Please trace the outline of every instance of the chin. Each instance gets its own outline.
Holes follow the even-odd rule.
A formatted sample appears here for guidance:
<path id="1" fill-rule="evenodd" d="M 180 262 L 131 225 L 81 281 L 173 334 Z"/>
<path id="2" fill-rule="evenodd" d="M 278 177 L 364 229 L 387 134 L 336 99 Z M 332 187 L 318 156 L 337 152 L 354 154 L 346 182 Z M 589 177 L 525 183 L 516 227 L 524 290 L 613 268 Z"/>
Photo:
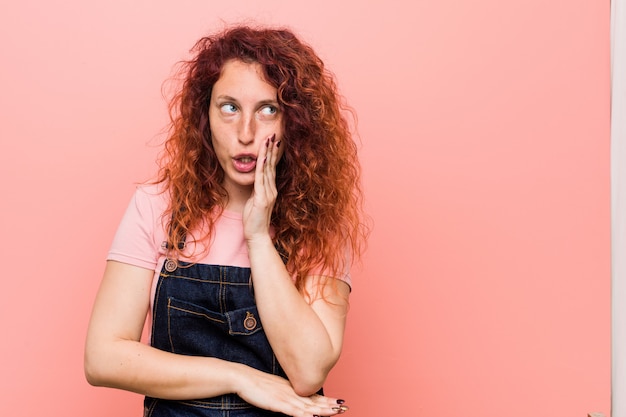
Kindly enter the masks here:
<path id="1" fill-rule="evenodd" d="M 252 173 L 237 173 L 237 175 L 230 177 L 229 182 L 236 186 L 245 187 L 252 187 L 254 184 L 254 172 L 250 172 Z"/>

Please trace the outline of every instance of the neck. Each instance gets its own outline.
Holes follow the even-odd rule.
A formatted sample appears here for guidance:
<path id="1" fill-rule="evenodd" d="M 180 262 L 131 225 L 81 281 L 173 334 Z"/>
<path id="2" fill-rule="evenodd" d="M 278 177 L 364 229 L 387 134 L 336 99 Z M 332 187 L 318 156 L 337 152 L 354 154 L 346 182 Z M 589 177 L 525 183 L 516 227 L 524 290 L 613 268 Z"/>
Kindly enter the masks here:
<path id="1" fill-rule="evenodd" d="M 245 205 L 250 197 L 252 193 L 252 186 L 248 189 L 237 188 L 233 190 L 228 190 L 228 196 L 225 208 L 226 209 L 233 212 L 243 213 Z"/>

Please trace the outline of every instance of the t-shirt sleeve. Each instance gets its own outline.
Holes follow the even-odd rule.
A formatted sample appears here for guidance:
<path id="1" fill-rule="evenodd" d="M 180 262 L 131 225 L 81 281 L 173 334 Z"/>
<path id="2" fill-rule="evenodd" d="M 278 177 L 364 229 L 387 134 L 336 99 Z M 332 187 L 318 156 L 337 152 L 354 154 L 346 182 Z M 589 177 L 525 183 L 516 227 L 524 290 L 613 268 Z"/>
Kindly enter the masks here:
<path id="1" fill-rule="evenodd" d="M 161 218 L 163 195 L 139 186 L 132 197 L 119 225 L 108 254 L 107 259 L 121 262 L 153 270 L 156 268 L 159 256 L 159 251 L 164 235 Z"/>
<path id="2" fill-rule="evenodd" d="M 348 267 L 346 267 L 342 274 L 333 274 L 328 271 L 326 271 L 321 268 L 316 268 L 311 271 L 309 275 L 318 276 L 326 276 L 343 281 L 352 289 L 352 281 L 350 272 Z"/>

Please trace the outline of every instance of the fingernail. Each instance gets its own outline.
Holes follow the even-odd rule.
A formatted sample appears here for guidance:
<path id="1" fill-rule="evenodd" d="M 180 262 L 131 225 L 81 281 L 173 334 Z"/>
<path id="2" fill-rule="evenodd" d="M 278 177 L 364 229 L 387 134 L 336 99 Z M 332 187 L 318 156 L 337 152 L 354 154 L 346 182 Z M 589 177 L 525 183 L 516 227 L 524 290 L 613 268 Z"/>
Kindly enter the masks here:
<path id="1" fill-rule="evenodd" d="M 276 137 L 276 134 L 273 134 L 271 137 L 271 142 L 274 142 Z"/>
<path id="2" fill-rule="evenodd" d="M 336 404 L 344 404 L 345 402 L 346 401 L 342 399 L 338 399 L 336 402 L 338 403 Z"/>
<path id="3" fill-rule="evenodd" d="M 277 149 L 279 146 L 280 148 L 280 146 L 282 142 L 283 141 L 278 141 L 276 144 Z"/>
<path id="4" fill-rule="evenodd" d="M 349 410 L 350 409 L 346 406 L 342 405 L 338 407 L 333 407 L 332 410 L 337 412 L 339 414 L 344 413 L 344 412 Z"/>
<path id="5" fill-rule="evenodd" d="M 269 147 L 270 140 L 269 137 L 266 141 L 266 147 Z"/>

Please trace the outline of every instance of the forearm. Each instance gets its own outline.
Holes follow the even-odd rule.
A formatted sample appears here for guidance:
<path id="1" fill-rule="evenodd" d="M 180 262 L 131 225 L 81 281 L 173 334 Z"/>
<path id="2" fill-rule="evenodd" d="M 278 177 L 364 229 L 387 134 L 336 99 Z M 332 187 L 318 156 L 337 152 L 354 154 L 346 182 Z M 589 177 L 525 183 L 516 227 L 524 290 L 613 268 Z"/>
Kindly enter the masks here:
<path id="1" fill-rule="evenodd" d="M 179 355 L 159 350 L 134 340 L 118 340 L 108 342 L 88 343 L 85 353 L 85 372 L 89 384 L 123 389 L 158 398 L 169 399 L 193 399 L 211 397 L 237 391 L 239 382 L 245 378 L 246 366 L 213 358 Z"/>
<path id="2" fill-rule="evenodd" d="M 208 398 L 227 393 L 236 393 L 245 401 L 256 407 L 292 416 L 309 415 L 333 415 L 341 411 L 340 401 L 335 398 L 321 396 L 303 397 L 297 395 L 288 381 L 282 377 L 262 372 L 242 364 L 220 360 L 216 358 L 179 355 L 159 350 L 132 340 L 119 340 L 110 343 L 94 344 L 88 341 L 85 358 L 85 370 L 88 381 L 93 385 L 112 387 L 132 391 L 157 398 L 179 400 Z"/>
<path id="3" fill-rule="evenodd" d="M 328 373 L 337 361 L 341 350 L 349 290 L 345 284 L 339 285 L 341 293 L 331 297 L 329 293 L 323 293 L 321 299 L 306 300 L 295 286 L 270 237 L 270 226 L 272 211 L 278 192 L 276 186 L 276 165 L 280 159 L 280 140 L 276 142 L 267 140 L 260 147 L 257 160 L 263 162 L 256 165 L 254 189 L 243 210 L 244 235 L 247 243 L 256 302 L 265 333 L 273 350 L 295 391 L 301 395 L 309 395 L 317 391 L 324 382 Z M 306 277 L 305 286 L 312 282 L 312 277 Z"/>
<path id="4" fill-rule="evenodd" d="M 269 237 L 248 241 L 248 245 L 256 300 L 265 332 L 276 355 L 296 391 L 303 395 L 308 395 L 318 390 L 324 382 L 328 374 L 340 355 L 345 309 L 340 306 L 337 307 L 336 316 L 332 321 L 340 321 L 340 329 L 329 329 L 312 306 L 296 288 L 281 259 Z"/>
<path id="5" fill-rule="evenodd" d="M 109 260 L 95 302 L 87 333 L 84 357 L 85 374 L 89 382 L 94 385 L 113 387 L 160 398 L 180 399 L 204 398 L 235 391 L 237 383 L 245 369 L 240 365 L 209 358 L 184 356 L 165 352 L 144 344 L 140 340 L 149 306 L 150 290 L 155 271 Z"/>

